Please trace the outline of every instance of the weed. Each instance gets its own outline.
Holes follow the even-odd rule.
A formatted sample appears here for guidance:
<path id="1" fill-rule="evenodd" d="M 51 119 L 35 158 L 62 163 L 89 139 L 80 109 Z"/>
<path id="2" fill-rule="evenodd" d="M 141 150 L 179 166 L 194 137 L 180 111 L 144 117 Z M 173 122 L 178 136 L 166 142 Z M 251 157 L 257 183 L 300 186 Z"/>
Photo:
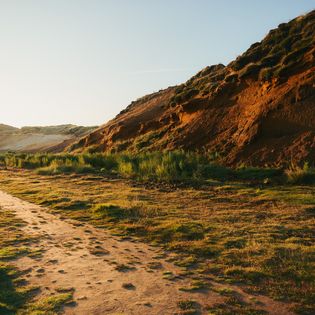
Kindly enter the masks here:
<path id="1" fill-rule="evenodd" d="M 286 170 L 285 175 L 286 173 L 288 183 L 293 184 L 311 184 L 315 183 L 315 170 L 310 168 L 308 163 L 304 163 L 304 166 L 302 167 L 297 166 L 293 165 L 288 169 Z"/>

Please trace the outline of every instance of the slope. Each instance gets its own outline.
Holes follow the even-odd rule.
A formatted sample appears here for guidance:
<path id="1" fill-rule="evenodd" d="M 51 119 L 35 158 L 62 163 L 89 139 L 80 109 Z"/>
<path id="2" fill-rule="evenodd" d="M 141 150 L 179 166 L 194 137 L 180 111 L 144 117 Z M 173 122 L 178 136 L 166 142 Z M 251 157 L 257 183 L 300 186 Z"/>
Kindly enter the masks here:
<path id="1" fill-rule="evenodd" d="M 84 127 L 72 125 L 66 125 L 42 127 L 22 127 L 21 129 L 1 124 L 0 125 L 0 151 L 4 152 L 6 151 L 29 152 L 61 152 L 66 146 L 95 129 L 97 127 Z"/>
<path id="2" fill-rule="evenodd" d="M 315 114 L 314 63 L 315 47 L 314 43 L 315 27 L 315 10 L 290 22 L 281 24 L 273 30 L 260 42 L 255 43 L 242 55 L 226 66 L 220 64 L 205 68 L 185 83 L 178 86 L 168 88 L 139 99 L 131 104 L 114 119 L 80 140 L 67 149 L 74 152 L 89 151 L 142 151 L 182 149 L 218 152 L 225 164 L 234 165 L 244 163 L 254 165 L 278 165 L 308 161 L 314 163 L 315 149 Z"/>

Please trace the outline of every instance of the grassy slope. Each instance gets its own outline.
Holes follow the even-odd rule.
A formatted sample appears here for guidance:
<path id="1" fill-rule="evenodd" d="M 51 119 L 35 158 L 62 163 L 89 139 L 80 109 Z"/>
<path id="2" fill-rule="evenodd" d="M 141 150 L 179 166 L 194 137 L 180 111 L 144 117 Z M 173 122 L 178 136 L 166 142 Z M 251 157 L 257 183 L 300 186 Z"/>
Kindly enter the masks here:
<path id="1" fill-rule="evenodd" d="M 295 311 L 300 314 L 311 314 L 315 311 L 314 304 L 315 291 L 314 284 L 315 249 L 314 244 L 314 228 L 315 186 L 256 186 L 233 182 L 227 183 L 219 183 L 199 189 L 186 188 L 182 189 L 174 189 L 167 184 L 151 189 L 142 184 L 115 179 L 107 180 L 95 175 L 75 175 L 41 176 L 29 171 L 2 171 L 0 175 L 1 188 L 20 197 L 45 206 L 68 217 L 91 222 L 101 227 L 110 228 L 123 235 L 136 235 L 147 241 L 153 242 L 178 253 L 175 263 L 185 268 L 187 272 L 195 274 L 197 281 L 188 288 L 182 288 L 192 290 L 202 287 L 207 279 L 239 284 L 251 291 L 268 295 L 274 298 L 295 303 Z M 234 311 L 238 314 L 250 314 L 238 309 L 232 304 L 219 307 L 212 311 L 217 314 L 229 314 Z"/>

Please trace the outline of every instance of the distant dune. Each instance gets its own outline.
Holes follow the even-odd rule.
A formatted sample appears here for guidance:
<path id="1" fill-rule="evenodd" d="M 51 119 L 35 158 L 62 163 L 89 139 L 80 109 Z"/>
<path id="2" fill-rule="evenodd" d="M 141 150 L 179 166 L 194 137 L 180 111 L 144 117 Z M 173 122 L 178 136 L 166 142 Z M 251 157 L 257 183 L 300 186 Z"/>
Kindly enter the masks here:
<path id="1" fill-rule="evenodd" d="M 21 129 L 6 125 L 0 123 L 0 151 L 3 152 L 9 151 L 20 152 L 60 152 L 64 150 L 64 148 L 76 140 L 94 130 L 97 127 L 86 127 L 71 125 L 65 125 L 41 127 L 22 127 Z"/>

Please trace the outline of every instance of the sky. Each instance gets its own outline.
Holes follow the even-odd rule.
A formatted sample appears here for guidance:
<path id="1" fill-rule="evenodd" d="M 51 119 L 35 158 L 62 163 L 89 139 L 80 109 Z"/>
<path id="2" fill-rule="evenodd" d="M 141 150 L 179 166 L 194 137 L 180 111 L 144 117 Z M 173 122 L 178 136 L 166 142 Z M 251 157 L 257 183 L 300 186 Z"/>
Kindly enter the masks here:
<path id="1" fill-rule="evenodd" d="M 52 125 L 70 123 L 81 125 L 100 125 L 111 119 L 132 101 L 146 94 L 184 82 L 197 72 L 208 65 L 220 63 L 227 64 L 243 52 L 253 43 L 261 40 L 270 30 L 278 25 L 315 8 L 315 0 L 102 0 L 0 0 L 0 123 L 21 127 L 27 125 Z"/>

